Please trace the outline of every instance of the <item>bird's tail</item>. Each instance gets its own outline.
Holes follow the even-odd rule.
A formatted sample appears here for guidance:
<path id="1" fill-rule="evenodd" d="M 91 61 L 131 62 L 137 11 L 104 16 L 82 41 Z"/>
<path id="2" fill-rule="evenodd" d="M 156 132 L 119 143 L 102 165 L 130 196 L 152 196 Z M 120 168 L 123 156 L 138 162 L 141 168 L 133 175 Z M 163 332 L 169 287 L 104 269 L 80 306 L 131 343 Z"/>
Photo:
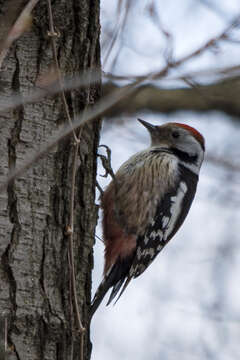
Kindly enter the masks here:
<path id="1" fill-rule="evenodd" d="M 110 281 L 109 277 L 103 279 L 96 292 L 93 300 L 91 305 L 90 312 L 90 317 L 91 319 L 100 304 L 102 301 L 105 295 L 109 289 L 112 285 L 111 281 Z"/>
<path id="2" fill-rule="evenodd" d="M 123 260 L 118 259 L 118 260 L 107 273 L 99 286 L 93 299 L 90 311 L 90 319 L 91 319 L 98 307 L 102 301 L 105 295 L 110 288 L 113 287 L 112 291 L 109 298 L 107 305 L 109 305 L 116 296 L 120 290 L 123 284 L 123 287 L 118 298 L 119 299 L 128 284 L 131 279 L 128 277 L 128 273 L 131 262 L 132 262 L 130 257 Z"/>

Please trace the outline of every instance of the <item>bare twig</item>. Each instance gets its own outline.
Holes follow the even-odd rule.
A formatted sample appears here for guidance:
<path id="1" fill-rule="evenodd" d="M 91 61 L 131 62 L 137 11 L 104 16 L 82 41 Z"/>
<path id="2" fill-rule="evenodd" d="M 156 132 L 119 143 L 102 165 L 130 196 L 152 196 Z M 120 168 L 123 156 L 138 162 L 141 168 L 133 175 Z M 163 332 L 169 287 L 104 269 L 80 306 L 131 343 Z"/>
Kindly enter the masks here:
<path id="1" fill-rule="evenodd" d="M 142 76 L 133 77 L 112 75 L 108 73 L 104 73 L 104 76 L 114 80 L 125 80 L 132 81 L 132 85 L 136 86 L 142 82 L 142 83 L 148 79 L 154 79 L 161 80 L 161 78 L 166 78 L 169 72 L 169 70 L 177 67 L 181 65 L 185 62 L 197 56 L 202 54 L 205 50 L 215 46 L 218 40 L 225 40 L 229 38 L 229 31 L 235 27 L 239 25 L 239 15 L 219 36 L 213 38 L 206 43 L 198 49 L 176 61 L 168 64 L 160 70 L 160 71 Z M 31 89 L 30 95 L 26 97 L 21 96 L 17 94 L 17 95 L 11 97 L 11 103 L 6 103 L 1 104 L 1 112 L 7 111 L 16 107 L 20 105 L 34 102 L 39 101 L 43 98 L 48 95 L 55 94 L 63 90 L 61 89 L 69 90 L 79 86 L 80 84 L 84 86 L 90 82 L 89 78 L 84 78 L 85 74 L 77 77 L 73 80 L 73 78 L 65 79 L 65 83 L 63 87 L 53 84 L 49 86 L 44 89 L 39 89 L 35 90 Z M 181 76 L 171 78 L 172 80 L 176 80 L 184 78 L 190 78 L 194 76 L 201 75 L 208 75 L 210 71 L 212 74 L 216 74 L 231 75 L 232 73 L 239 74 L 239 66 L 235 66 L 219 69 L 206 71 L 189 74 L 185 74 Z M 92 80 L 94 83 L 96 76 L 91 73 Z"/>
<path id="2" fill-rule="evenodd" d="M 150 81 L 157 78 L 164 77 L 168 72 L 170 68 L 170 64 L 167 64 L 167 66 L 163 67 L 162 70 L 156 73 L 151 73 L 143 77 L 139 77 L 132 83 L 114 91 L 110 94 L 101 99 L 93 108 L 87 110 L 84 115 L 80 114 L 80 116 L 76 118 L 73 124 L 73 128 L 75 129 L 79 127 L 101 115 L 108 110 L 118 103 L 123 99 L 128 96 L 134 93 L 139 85 L 145 81 Z M 69 135 L 72 131 L 72 127 L 68 127 L 65 129 L 60 131 L 54 139 L 53 139 L 41 149 L 32 157 L 19 169 L 12 173 L 0 188 L 0 191 L 3 191 L 9 183 L 19 176 L 39 160 L 46 152 L 50 150 L 60 141 L 65 137 Z M 211 40 L 197 50 L 175 62 L 171 64 L 171 69 L 181 65 L 184 62 L 190 59 L 199 55 L 205 50 L 210 47 L 215 43 L 216 39 L 215 37 L 214 40 L 215 41 Z M 238 16 L 236 20 L 231 23 L 226 29 L 226 30 L 219 35 L 217 39 L 225 38 L 226 34 L 234 27 L 238 25 L 240 17 Z"/>
<path id="3" fill-rule="evenodd" d="M 92 121 L 103 114 L 108 110 L 115 105 L 124 98 L 128 96 L 134 92 L 136 87 L 141 81 L 136 81 L 134 84 L 128 85 L 122 88 L 112 92 L 111 95 L 106 96 L 101 99 L 96 105 L 89 109 L 80 113 L 78 117 L 77 115 L 73 124 L 73 128 L 76 129 L 81 126 L 88 122 Z M 8 177 L 6 181 L 1 184 L 0 188 L 0 192 L 5 190 L 10 182 L 11 182 L 18 177 L 35 164 L 48 152 L 52 149 L 61 141 L 72 133 L 72 127 L 68 126 L 59 131 L 50 141 L 41 148 L 31 157 L 26 161 L 24 165 L 12 172 Z"/>
<path id="4" fill-rule="evenodd" d="M 123 5 L 123 1 L 119 1 L 117 6 L 118 20 L 116 25 L 112 36 L 111 41 L 109 41 L 109 45 L 105 55 L 104 58 L 103 64 L 103 68 L 104 68 L 106 64 L 110 54 L 118 38 L 120 33 L 123 32 L 127 22 L 127 20 L 131 6 L 132 1 L 130 0 L 125 0 L 124 4 Z M 113 68 L 117 57 L 117 55 L 116 55 L 112 65 L 111 64 L 111 68 Z M 121 17 L 122 13 L 123 15 L 121 19 Z M 119 49 L 118 53 L 121 50 Z"/>
<path id="5" fill-rule="evenodd" d="M 60 88 L 58 83 L 54 82 L 53 84 L 49 84 L 47 87 L 39 89 L 40 88 L 31 88 L 29 91 L 29 95 L 25 96 L 21 94 L 16 93 L 11 96 L 10 100 L 2 98 L 0 98 L 0 113 L 6 112 L 15 108 L 19 106 L 34 103 L 40 101 L 47 96 L 55 95 L 60 92 Z M 209 69 L 196 72 L 187 73 L 180 76 L 172 77 L 168 78 L 168 80 L 176 80 L 191 79 L 197 76 L 207 76 L 207 77 L 215 75 L 224 75 L 225 78 L 233 75 L 238 77 L 240 74 L 240 66 L 233 66 L 216 69 Z M 68 77 L 64 80 L 64 90 L 71 90 L 76 88 L 80 86 L 86 86 L 90 82 L 89 78 L 90 72 L 80 75 L 74 77 L 76 78 Z M 125 80 L 134 82 L 139 79 L 126 76 L 119 76 L 108 73 L 104 73 L 104 77 L 114 80 Z M 92 72 L 92 82 L 96 82 L 99 76 L 99 74 Z M 1 116 L 0 122 L 5 120 L 5 118 Z M 119 86 L 115 85 L 116 90 Z M 144 77 L 142 77 L 142 81 L 144 81 Z"/>
<path id="6" fill-rule="evenodd" d="M 95 237 L 103 243 L 105 242 L 99 237 L 99 236 L 95 234 Z"/>
<path id="7" fill-rule="evenodd" d="M 234 29 L 240 25 L 240 14 L 238 14 L 222 32 L 218 35 L 214 37 L 209 40 L 204 44 L 197 49 L 186 55 L 177 60 L 168 61 L 167 65 L 162 68 L 161 70 L 141 76 L 130 77 L 126 76 L 119 76 L 105 73 L 105 75 L 112 79 L 121 80 L 127 80 L 138 81 L 140 80 L 145 81 L 146 79 L 151 77 L 152 80 L 156 79 L 160 79 L 168 75 L 168 74 L 171 69 L 175 69 L 192 59 L 200 55 L 205 51 L 212 48 L 216 47 L 217 43 L 222 40 L 226 41 L 230 39 L 230 31 Z M 185 76 L 188 77 L 188 75 Z"/>
<path id="8" fill-rule="evenodd" d="M 73 128 L 71 117 L 69 111 L 69 110 L 64 91 L 64 86 L 61 73 L 57 56 L 56 39 L 56 37 L 61 36 L 55 31 L 54 27 L 52 9 L 51 4 L 51 0 L 47 0 L 49 21 L 50 30 L 48 33 L 48 35 L 51 39 L 53 56 L 56 68 L 59 84 L 60 88 L 60 92 L 64 107 L 65 114 L 69 123 L 72 128 L 74 139 L 76 143 L 79 141 Z"/>
<path id="9" fill-rule="evenodd" d="M 206 50 L 212 48 L 214 48 L 219 41 L 228 39 L 229 32 L 240 25 L 240 15 L 238 14 L 226 28 L 217 36 L 209 40 L 204 44 L 196 50 L 189 54 L 183 57 L 174 63 L 174 67 L 178 66 L 201 54 Z"/>
<path id="10" fill-rule="evenodd" d="M 166 46 L 164 50 L 164 59 L 165 57 L 167 63 L 172 62 L 173 52 L 173 35 L 164 27 L 160 18 L 158 14 L 158 12 L 156 8 L 156 2 L 154 1 L 150 2 L 152 3 L 147 4 L 147 10 L 149 14 L 153 21 L 159 29 L 162 34 L 166 40 Z"/>
<path id="11" fill-rule="evenodd" d="M 76 287 L 76 278 L 75 274 L 74 255 L 73 245 L 74 223 L 74 210 L 75 188 L 76 174 L 77 166 L 77 162 L 81 133 L 82 129 L 81 129 L 76 143 L 74 143 L 75 148 L 74 150 L 72 170 L 71 198 L 70 213 L 70 224 L 67 233 L 69 237 L 69 251 L 70 267 L 69 267 L 71 275 L 71 280 L 72 286 L 71 286 L 76 316 L 78 328 L 80 335 L 80 360 L 83 360 L 84 352 L 84 339 L 85 329 L 82 324 L 78 303 Z M 72 351 L 73 354 L 73 350 Z"/>
<path id="12" fill-rule="evenodd" d="M 116 41 L 118 36 L 119 36 L 120 31 L 120 27 L 118 23 L 116 26 L 116 28 L 113 35 L 110 43 L 106 52 L 104 61 L 103 62 L 103 66 L 105 66 L 109 57 L 110 53 L 112 50 Z"/>
<path id="13" fill-rule="evenodd" d="M 209 40 L 204 44 L 194 51 L 189 54 L 184 56 L 178 60 L 171 62 L 173 63 L 168 63 L 166 67 L 161 70 L 161 71 L 157 72 L 153 75 L 153 79 L 157 79 L 160 78 L 166 74 L 167 74 L 170 69 L 178 67 L 184 63 L 200 55 L 206 50 L 212 48 L 214 48 L 219 41 L 227 39 L 230 31 L 239 26 L 240 22 L 240 15 L 238 14 L 222 32 L 217 36 L 216 36 Z"/>
<path id="14" fill-rule="evenodd" d="M 5 323 L 4 336 L 4 343 L 5 353 L 7 352 L 8 346 L 7 338 L 8 330 L 8 320 L 6 315 L 5 319 Z"/>
<path id="15" fill-rule="evenodd" d="M 5 40 L 1 45 L 0 52 L 0 69 L 1 69 L 3 61 L 7 54 L 8 50 L 14 41 L 18 39 L 22 34 L 28 28 L 31 21 L 31 13 L 34 8 L 38 2 L 40 0 L 30 0 L 24 8 L 20 15 L 9 32 Z"/>
<path id="16" fill-rule="evenodd" d="M 214 77 L 212 76 L 216 76 L 223 75 L 225 79 L 226 77 L 239 76 L 240 72 L 240 67 L 239 65 L 235 65 L 233 66 L 218 67 L 212 68 L 208 68 L 196 71 L 189 72 L 178 75 L 172 76 L 170 75 L 166 78 L 164 78 L 165 82 L 166 80 L 171 81 L 182 80 L 186 78 L 192 78 L 202 76 L 206 76 L 209 81 L 209 76 Z M 141 77 L 131 76 L 118 75 L 106 72 L 103 72 L 103 74 L 104 78 L 115 81 L 125 81 L 123 82 L 130 81 L 135 81 Z M 144 78 L 142 75 L 142 79 Z"/>
<path id="17" fill-rule="evenodd" d="M 70 318 L 71 332 L 73 335 L 74 331 L 73 312 L 73 308 L 72 293 L 73 293 L 72 288 L 72 281 L 69 281 L 69 295 L 70 313 Z M 73 360 L 74 342 L 74 339 L 72 335 L 71 339 L 70 354 L 70 360 Z M 68 250 L 68 267 L 70 272 L 72 272 L 71 266 L 70 253 Z"/>
<path id="18" fill-rule="evenodd" d="M 67 229 L 67 234 L 69 238 L 68 258 L 69 260 L 69 268 L 71 280 L 71 286 L 70 301 L 73 300 L 77 323 L 77 325 L 80 335 L 80 360 L 83 360 L 84 354 L 84 340 L 85 328 L 83 327 L 79 309 L 78 302 L 76 286 L 76 280 L 74 258 L 73 242 L 74 226 L 74 210 L 75 188 L 76 175 L 77 165 L 77 161 L 79 149 L 80 140 L 82 129 L 82 127 L 79 131 L 79 136 L 77 137 L 72 121 L 70 114 L 69 109 L 64 91 L 64 86 L 60 69 L 57 57 L 56 38 L 57 34 L 54 29 L 53 17 L 51 5 L 51 0 L 47 0 L 48 8 L 49 22 L 50 30 L 48 34 L 51 38 L 53 56 L 55 63 L 58 79 L 60 87 L 60 92 L 64 107 L 65 114 L 68 120 L 72 133 L 74 140 L 74 145 L 75 147 L 73 155 L 72 174 L 71 194 L 70 205 L 70 221 L 69 225 Z M 73 330 L 72 315 L 73 311 L 70 307 L 71 325 L 72 330 Z M 71 349 L 71 360 L 73 356 L 73 340 L 72 338 Z"/>
<path id="19" fill-rule="evenodd" d="M 96 186 L 100 193 L 100 198 L 103 196 L 104 192 L 102 188 L 96 179 Z"/>
<path id="20" fill-rule="evenodd" d="M 1 7 L 0 20 L 0 53 L 4 45 L 4 44 L 9 34 L 11 29 L 18 18 L 24 6 L 25 0 L 5 0 Z"/>
<path id="21" fill-rule="evenodd" d="M 41 88 L 37 87 L 29 89 L 29 95 L 25 96 L 22 94 L 16 93 L 11 96 L 10 100 L 2 98 L 1 96 L 0 100 L 0 113 L 9 111 L 19 106 L 34 103 L 40 101 L 47 96 L 54 95 L 62 91 L 60 87 L 59 82 L 53 81 L 46 86 Z M 95 83 L 99 78 L 99 71 L 95 71 L 91 70 L 92 71 L 85 71 L 84 74 L 78 75 L 73 79 L 72 77 L 66 77 L 64 81 L 64 90 L 72 90 L 80 86 L 87 86 L 90 82 Z"/>
<path id="22" fill-rule="evenodd" d="M 74 129 L 76 129 L 80 126 L 82 126 L 87 122 L 91 121 L 102 115 L 113 107 L 125 98 L 133 94 L 141 83 L 143 83 L 146 78 L 141 77 L 129 85 L 123 86 L 122 88 L 118 88 L 112 91 L 111 94 L 107 95 L 101 99 L 95 106 L 87 110 L 84 114 L 80 113 L 78 117 L 77 115 L 73 124 Z M 0 187 L 0 192 L 4 190 L 8 186 L 9 182 L 13 181 L 17 177 L 18 177 L 28 169 L 34 165 L 37 161 L 43 157 L 45 153 L 50 151 L 60 141 L 71 134 L 72 128 L 68 126 L 58 132 L 54 138 L 50 139 L 50 141 L 41 148 L 31 157 L 27 160 L 23 166 L 11 173 L 7 179 Z M 163 68 L 162 73 L 166 72 L 167 68 Z M 149 80 L 152 78 L 149 76 Z"/>

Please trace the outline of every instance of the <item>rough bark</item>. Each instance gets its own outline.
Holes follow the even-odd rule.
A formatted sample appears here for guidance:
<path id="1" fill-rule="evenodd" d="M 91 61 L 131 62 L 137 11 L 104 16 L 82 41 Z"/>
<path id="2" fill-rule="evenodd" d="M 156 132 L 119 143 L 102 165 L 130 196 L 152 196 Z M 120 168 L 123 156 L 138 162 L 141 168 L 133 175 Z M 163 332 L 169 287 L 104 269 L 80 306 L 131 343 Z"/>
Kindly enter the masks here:
<path id="1" fill-rule="evenodd" d="M 240 77 L 236 77 L 209 84 L 210 85 L 197 86 L 193 88 L 187 88 L 165 89 L 150 85 L 145 85 L 139 86 L 135 93 L 131 98 L 131 102 L 128 98 L 123 100 L 108 113 L 109 116 L 114 116 L 122 112 L 131 114 L 139 111 L 144 110 L 162 113 L 168 113 L 182 110 L 197 111 L 209 111 L 213 110 L 221 111 L 227 114 L 237 116 L 239 119 L 240 111 L 240 104 L 238 95 L 240 90 Z M 103 88 L 103 93 L 108 94 L 120 87 L 113 83 L 106 83 Z"/>
<path id="2" fill-rule="evenodd" d="M 71 137 L 63 141 L 32 168 L 8 186 L 8 191 L 0 193 L 0 307 L 1 325 L 4 317 L 8 318 L 8 358 L 16 360 L 69 359 L 72 338 L 74 342 L 74 359 L 79 358 L 79 335 L 71 332 L 68 258 L 67 254 L 68 242 L 65 231 L 69 221 L 70 198 L 73 146 Z M 83 322 L 86 326 L 91 290 L 92 250 L 97 214 L 95 202 L 96 153 L 98 145 L 100 121 L 85 126 L 82 135 L 79 157 L 81 161 L 77 174 L 75 205 L 75 222 L 74 245 L 78 301 Z M 38 103 L 26 105 L 8 113 L 0 114 L 0 183 L 5 180 L 11 169 L 21 166 L 28 155 L 34 152 L 66 121 L 60 96 L 55 96 Z M 100 68 L 99 33 L 99 0 L 63 0 L 52 1 L 54 22 L 61 36 L 57 39 L 58 57 L 62 73 L 75 74 L 91 68 Z M 14 43 L 4 61 L 3 69 L 0 73 L 0 97 L 9 98 L 13 92 L 28 93 L 34 85 L 41 74 L 48 70 L 53 61 L 50 40 L 47 36 L 48 28 L 47 1 L 40 1 L 35 9 L 32 28 Z M 94 103 L 100 97 L 100 85 L 95 84 L 88 89 L 78 89 L 66 95 L 72 116 L 82 110 L 86 105 Z M 84 359 L 90 359 L 89 330 L 85 337 Z M 0 0 L 0 9 L 4 1 Z"/>

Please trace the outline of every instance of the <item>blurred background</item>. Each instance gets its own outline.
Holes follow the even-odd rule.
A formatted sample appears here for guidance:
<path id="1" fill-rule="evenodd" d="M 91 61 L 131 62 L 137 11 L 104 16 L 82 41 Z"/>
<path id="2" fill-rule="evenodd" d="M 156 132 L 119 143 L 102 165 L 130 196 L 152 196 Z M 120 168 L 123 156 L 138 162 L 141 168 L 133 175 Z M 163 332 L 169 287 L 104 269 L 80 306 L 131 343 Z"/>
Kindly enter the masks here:
<path id="1" fill-rule="evenodd" d="M 106 307 L 107 297 L 94 316 L 92 323 L 93 360 L 109 359 L 113 360 L 128 359 L 149 360 L 192 359 L 231 360 L 240 358 L 240 308 L 240 244 L 239 240 L 240 220 L 240 77 L 240 0 L 206 0 L 158 1 L 102 0 L 101 20 L 102 26 L 102 64 L 104 73 L 103 88 L 106 94 L 142 78 L 134 94 L 105 117 L 102 132 L 101 142 L 112 149 L 112 166 L 115 171 L 131 155 L 147 147 L 150 141 L 147 131 L 136 120 L 137 116 L 156 125 L 171 121 L 181 122 L 196 127 L 206 138 L 206 158 L 201 171 L 197 194 L 189 214 L 182 228 L 146 271 L 138 278 L 131 282 L 124 294 L 116 305 Z M 100 240 L 96 239 L 94 259 L 93 293 L 102 279 L 104 246 Z M 111 179 L 100 177 L 104 172 L 99 162 L 98 177 L 99 184 L 104 188 Z M 101 212 L 97 234 L 101 238 Z M 103 154 L 105 149 L 98 149 Z"/>

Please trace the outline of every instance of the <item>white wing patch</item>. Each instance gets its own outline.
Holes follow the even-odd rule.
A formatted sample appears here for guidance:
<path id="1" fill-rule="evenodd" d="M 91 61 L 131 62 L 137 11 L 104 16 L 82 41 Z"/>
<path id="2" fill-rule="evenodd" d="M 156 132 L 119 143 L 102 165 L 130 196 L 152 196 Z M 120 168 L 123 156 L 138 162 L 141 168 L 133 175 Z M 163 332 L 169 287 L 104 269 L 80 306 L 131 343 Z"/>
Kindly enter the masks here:
<path id="1" fill-rule="evenodd" d="M 188 190 L 187 184 L 185 182 L 181 181 L 175 194 L 175 195 L 168 198 L 168 204 L 171 204 L 167 215 L 163 216 L 163 213 L 158 214 L 160 217 L 158 221 L 154 223 L 154 219 L 150 222 L 151 226 L 146 233 L 142 240 L 137 247 L 136 258 L 135 262 L 132 265 L 129 272 L 129 277 L 136 277 L 140 275 L 150 264 L 156 256 L 162 249 L 165 245 L 169 239 L 175 228 L 181 214 L 182 208 L 182 203 L 186 194 Z M 157 229 L 156 226 L 162 227 Z"/>
<path id="2" fill-rule="evenodd" d="M 186 183 L 182 181 L 183 182 L 180 182 L 178 190 L 176 196 L 171 197 L 171 200 L 172 204 L 170 210 L 171 215 L 170 218 L 168 218 L 164 219 L 164 223 L 166 223 L 166 228 L 165 228 L 163 240 L 167 241 L 169 236 L 172 232 L 178 219 L 179 215 L 181 211 L 181 205 L 184 197 L 187 191 L 187 187 Z"/>
<path id="3" fill-rule="evenodd" d="M 163 216 L 162 219 L 162 226 L 163 228 L 167 228 L 168 224 L 169 224 L 170 218 L 166 216 Z M 172 196 L 171 200 L 171 202 L 173 198 Z"/>
<path id="4" fill-rule="evenodd" d="M 155 241 L 157 238 L 157 242 L 158 241 L 162 240 L 163 236 L 163 231 L 160 229 L 156 231 L 154 230 L 149 234 L 151 235 L 145 235 L 144 240 L 143 240 L 145 245 L 147 245 L 149 241 L 150 240 L 151 240 Z"/>

